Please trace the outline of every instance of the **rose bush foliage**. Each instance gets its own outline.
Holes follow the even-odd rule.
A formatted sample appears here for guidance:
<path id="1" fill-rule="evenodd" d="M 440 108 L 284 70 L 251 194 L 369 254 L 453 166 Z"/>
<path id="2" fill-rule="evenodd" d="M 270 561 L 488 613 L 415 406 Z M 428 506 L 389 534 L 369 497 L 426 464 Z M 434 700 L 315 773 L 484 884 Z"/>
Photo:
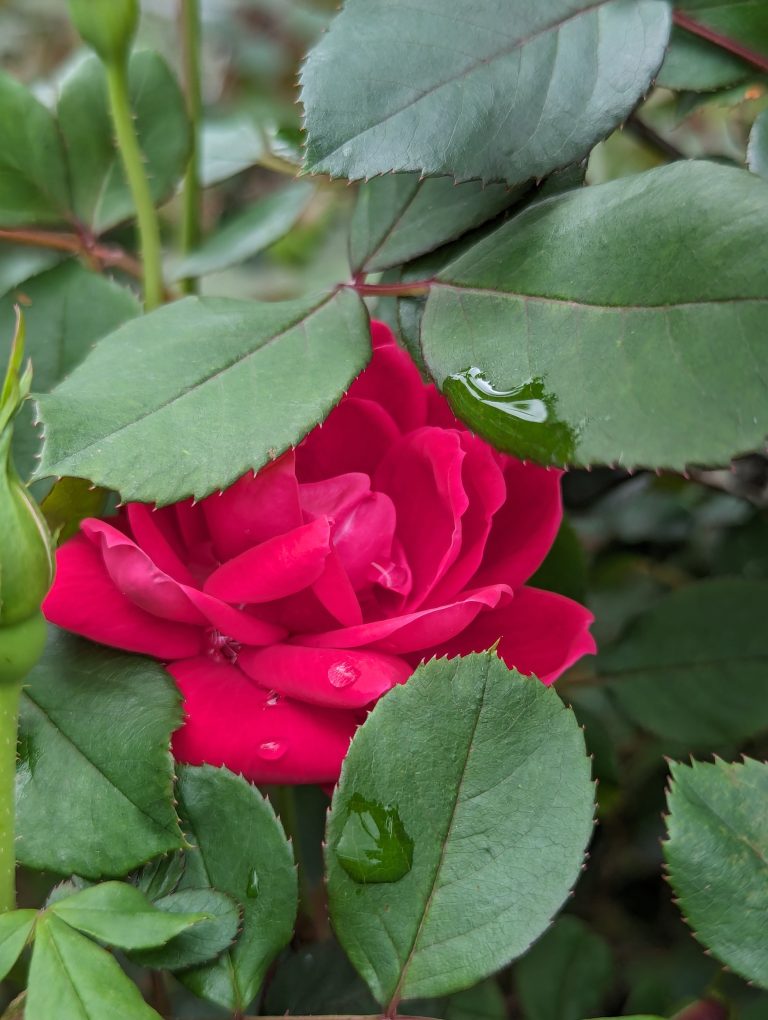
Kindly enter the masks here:
<path id="1" fill-rule="evenodd" d="M 552 545 L 562 518 L 559 471 L 523 463 L 498 452 L 459 424 L 436 389 L 423 383 L 413 363 L 382 323 L 373 323 L 373 360 L 323 425 L 315 429 L 296 450 L 197 504 L 186 501 L 159 510 L 130 503 L 113 519 L 84 521 L 80 533 L 59 549 L 56 583 L 43 608 L 50 621 L 98 642 L 155 657 L 167 663 L 185 698 L 186 723 L 173 740 L 175 755 L 186 762 L 224 765 L 260 783 L 335 782 L 351 737 L 373 703 L 396 684 L 405 682 L 418 663 L 433 656 L 465 654 L 495 645 L 508 665 L 550 684 L 579 657 L 594 651 L 588 610 L 565 597 L 525 585 Z"/>

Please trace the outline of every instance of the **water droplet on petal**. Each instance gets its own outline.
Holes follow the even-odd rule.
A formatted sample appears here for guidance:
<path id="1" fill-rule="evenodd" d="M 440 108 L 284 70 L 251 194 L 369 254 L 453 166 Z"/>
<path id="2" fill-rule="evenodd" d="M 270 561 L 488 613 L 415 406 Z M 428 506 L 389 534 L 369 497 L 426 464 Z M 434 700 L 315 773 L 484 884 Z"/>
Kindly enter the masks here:
<path id="1" fill-rule="evenodd" d="M 353 880 L 359 883 L 387 883 L 399 881 L 411 870 L 413 859 L 413 841 L 406 831 L 395 806 L 368 800 L 355 793 L 350 800 L 348 815 L 335 849 L 336 856 L 342 867 Z"/>
<path id="2" fill-rule="evenodd" d="M 354 683 L 360 678 L 361 674 L 360 670 L 349 662 L 344 661 L 340 661 L 331 665 L 328 671 L 328 679 L 332 686 L 336 688 L 342 689 Z"/>
<path id="3" fill-rule="evenodd" d="M 257 872 L 255 869 L 251 871 L 246 887 L 246 893 L 248 897 L 254 899 L 258 897 L 259 893 L 259 877 Z"/>
<path id="4" fill-rule="evenodd" d="M 258 753 L 264 760 L 271 761 L 275 761 L 283 757 L 287 750 L 286 745 L 277 741 L 269 741 L 259 744 Z"/>
<path id="5" fill-rule="evenodd" d="M 273 689 L 269 691 L 265 703 L 266 706 L 272 707 L 278 704 L 280 699 L 277 691 Z"/>

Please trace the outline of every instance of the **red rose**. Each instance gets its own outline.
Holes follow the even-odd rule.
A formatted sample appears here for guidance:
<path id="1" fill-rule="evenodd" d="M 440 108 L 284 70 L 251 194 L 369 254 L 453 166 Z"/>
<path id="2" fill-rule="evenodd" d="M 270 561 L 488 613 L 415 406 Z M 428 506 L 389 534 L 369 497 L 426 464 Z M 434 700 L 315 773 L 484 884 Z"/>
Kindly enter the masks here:
<path id="1" fill-rule="evenodd" d="M 174 753 L 185 762 L 224 765 L 258 783 L 334 782 L 353 733 L 369 706 L 394 685 L 405 681 L 421 659 L 487 649 L 500 639 L 499 653 L 508 664 L 550 683 L 578 658 L 594 650 L 588 610 L 561 596 L 523 586 L 548 552 L 561 521 L 560 472 L 521 463 L 495 451 L 458 424 L 438 391 L 422 383 L 414 366 L 384 325 L 373 323 L 374 360 L 322 426 L 315 429 L 294 452 L 199 503 L 187 501 L 159 510 L 132 503 L 112 522 L 90 519 L 59 551 L 55 585 L 43 606 L 49 621 L 106 645 L 151 655 L 165 662 L 184 694 L 187 720 L 174 737 Z"/>

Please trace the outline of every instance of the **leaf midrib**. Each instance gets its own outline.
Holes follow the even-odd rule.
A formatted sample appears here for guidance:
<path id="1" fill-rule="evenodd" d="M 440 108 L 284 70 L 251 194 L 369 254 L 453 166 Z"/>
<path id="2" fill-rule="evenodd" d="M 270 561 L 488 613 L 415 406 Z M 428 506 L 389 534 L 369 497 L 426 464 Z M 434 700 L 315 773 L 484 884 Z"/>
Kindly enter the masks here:
<path id="1" fill-rule="evenodd" d="M 494 54 L 478 59 L 461 71 L 446 78 L 427 89 L 395 110 L 391 111 L 363 130 L 349 136 L 342 144 L 314 159 L 312 168 L 317 168 L 321 160 L 326 160 L 334 156 L 353 140 L 360 138 L 373 131 L 430 95 L 455 81 L 468 77 L 484 65 L 490 65 L 494 62 L 509 56 L 518 49 L 522 48 L 542 36 L 553 31 L 559 32 L 562 27 L 571 21 L 600 9 L 614 0 L 596 0 L 593 3 L 572 13 L 566 17 L 547 25 L 525 37 L 516 39 L 512 45 L 508 45 Z"/>

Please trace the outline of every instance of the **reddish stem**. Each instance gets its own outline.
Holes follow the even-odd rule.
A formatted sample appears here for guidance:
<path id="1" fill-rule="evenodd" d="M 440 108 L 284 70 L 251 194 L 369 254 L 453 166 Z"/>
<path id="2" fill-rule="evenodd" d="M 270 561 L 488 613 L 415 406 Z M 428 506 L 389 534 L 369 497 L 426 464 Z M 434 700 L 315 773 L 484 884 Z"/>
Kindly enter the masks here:
<path id="1" fill-rule="evenodd" d="M 712 43 L 751 64 L 758 69 L 768 73 L 768 58 L 732 39 L 696 21 L 681 11 L 675 11 L 673 16 L 675 24 L 689 32 Z"/>
<path id="2" fill-rule="evenodd" d="M 421 280 L 410 282 L 384 284 L 369 284 L 361 282 L 356 278 L 349 286 L 362 296 L 412 296 L 422 296 L 428 294 L 433 280 Z"/>

